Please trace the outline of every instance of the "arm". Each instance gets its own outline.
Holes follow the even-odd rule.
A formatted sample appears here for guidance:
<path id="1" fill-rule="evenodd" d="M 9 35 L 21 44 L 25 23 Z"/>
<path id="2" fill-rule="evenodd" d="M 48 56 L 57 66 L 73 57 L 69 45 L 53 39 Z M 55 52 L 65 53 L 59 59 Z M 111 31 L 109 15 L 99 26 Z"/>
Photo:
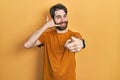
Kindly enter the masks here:
<path id="1" fill-rule="evenodd" d="M 37 46 L 41 44 L 42 43 L 38 40 L 40 36 L 41 36 L 44 31 L 51 27 L 56 26 L 58 25 L 55 25 L 53 20 L 49 20 L 51 21 L 48 21 L 39 29 L 32 34 L 29 39 L 25 42 L 24 47 L 27 48 L 31 48 Z M 48 19 L 47 18 L 47 20 L 48 20 Z"/>
<path id="2" fill-rule="evenodd" d="M 42 34 L 47 28 L 47 26 L 45 25 L 43 26 L 32 34 L 29 39 L 25 42 L 24 47 L 27 48 L 31 48 L 41 44 L 42 43 L 38 40 L 39 38 Z"/>

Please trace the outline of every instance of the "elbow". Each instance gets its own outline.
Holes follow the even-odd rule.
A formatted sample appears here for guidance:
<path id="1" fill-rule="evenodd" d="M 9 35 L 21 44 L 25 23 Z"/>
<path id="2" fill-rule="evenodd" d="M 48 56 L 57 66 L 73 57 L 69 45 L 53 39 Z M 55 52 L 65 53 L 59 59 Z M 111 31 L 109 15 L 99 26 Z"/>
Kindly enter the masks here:
<path id="1" fill-rule="evenodd" d="M 26 47 L 27 49 L 32 48 L 28 43 L 25 43 L 24 45 L 25 49 Z"/>

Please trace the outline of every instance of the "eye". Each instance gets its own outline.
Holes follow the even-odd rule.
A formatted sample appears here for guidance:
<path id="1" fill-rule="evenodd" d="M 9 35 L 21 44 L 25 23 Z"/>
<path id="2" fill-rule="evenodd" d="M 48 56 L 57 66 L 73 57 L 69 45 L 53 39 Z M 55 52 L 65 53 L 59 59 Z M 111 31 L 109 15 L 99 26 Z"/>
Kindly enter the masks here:
<path id="1" fill-rule="evenodd" d="M 58 19 L 62 17 L 59 15 L 55 17 Z"/>
<path id="2" fill-rule="evenodd" d="M 62 17 L 66 18 L 68 16 L 66 14 Z"/>

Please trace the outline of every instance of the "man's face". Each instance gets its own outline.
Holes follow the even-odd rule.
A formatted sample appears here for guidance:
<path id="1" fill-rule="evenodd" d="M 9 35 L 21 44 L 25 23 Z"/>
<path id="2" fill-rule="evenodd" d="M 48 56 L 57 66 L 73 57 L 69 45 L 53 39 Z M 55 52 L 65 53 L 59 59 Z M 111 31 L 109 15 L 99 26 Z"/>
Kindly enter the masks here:
<path id="1" fill-rule="evenodd" d="M 60 25 L 61 26 L 57 26 L 56 29 L 61 30 L 65 30 L 67 27 L 68 22 L 67 15 L 64 11 L 65 10 L 60 9 L 62 10 L 59 10 L 55 11 L 54 21 L 56 25 Z"/>

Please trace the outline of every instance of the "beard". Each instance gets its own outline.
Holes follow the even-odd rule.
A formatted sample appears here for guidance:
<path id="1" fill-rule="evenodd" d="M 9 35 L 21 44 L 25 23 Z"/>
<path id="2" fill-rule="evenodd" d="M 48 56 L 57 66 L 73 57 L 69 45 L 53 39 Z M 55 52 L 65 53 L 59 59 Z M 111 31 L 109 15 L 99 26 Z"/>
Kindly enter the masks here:
<path id="1" fill-rule="evenodd" d="M 56 23 L 54 24 L 58 25 L 65 24 L 64 26 L 55 26 L 56 29 L 61 31 L 66 29 L 68 24 L 68 21 L 64 21 L 66 22 Z"/>

